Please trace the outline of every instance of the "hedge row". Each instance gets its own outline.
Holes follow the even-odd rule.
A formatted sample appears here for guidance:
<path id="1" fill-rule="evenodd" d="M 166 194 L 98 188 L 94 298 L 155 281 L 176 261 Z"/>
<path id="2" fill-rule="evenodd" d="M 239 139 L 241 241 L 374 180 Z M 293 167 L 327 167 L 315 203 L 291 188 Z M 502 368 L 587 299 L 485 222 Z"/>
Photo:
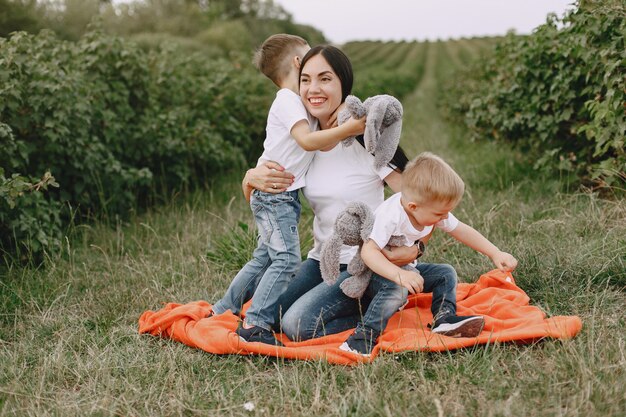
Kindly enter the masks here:
<path id="1" fill-rule="evenodd" d="M 353 63 L 355 76 L 353 93 L 364 100 L 368 97 L 380 94 L 388 94 L 401 99 L 415 89 L 422 77 L 428 49 L 430 45 L 428 42 L 389 42 L 365 41 L 363 42 L 352 42 L 345 45 L 345 52 L 351 57 L 353 53 L 357 58 Z M 362 57 L 364 50 L 368 52 Z"/>
<path id="2" fill-rule="evenodd" d="M 492 56 L 469 70 L 461 73 L 447 90 L 446 104 L 456 113 L 462 115 L 476 138 L 488 138 L 513 142 L 528 153 L 535 161 L 536 167 L 551 170 L 568 170 L 579 175 L 583 181 L 595 186 L 623 188 L 626 177 L 626 155 L 624 144 L 626 133 L 626 47 L 624 37 L 626 30 L 626 6 L 618 2 L 591 2 L 568 13 L 562 19 L 552 15 L 529 36 L 516 36 L 511 34 L 498 44 Z"/>
<path id="3" fill-rule="evenodd" d="M 152 203 L 175 190 L 209 183 L 211 178 L 230 169 L 240 169 L 246 160 L 258 154 L 264 134 L 265 115 L 273 94 L 272 86 L 247 64 L 208 59 L 199 54 L 191 55 L 166 47 L 145 52 L 132 42 L 91 31 L 77 42 L 60 41 L 50 32 L 45 31 L 36 36 L 18 32 L 8 39 L 0 38 L 0 250 L 5 253 L 38 253 L 57 245 L 71 216 L 124 216 L 132 209 Z M 34 185 L 55 178 L 59 186 L 41 194 Z M 38 179 L 48 171 L 46 179 Z"/>

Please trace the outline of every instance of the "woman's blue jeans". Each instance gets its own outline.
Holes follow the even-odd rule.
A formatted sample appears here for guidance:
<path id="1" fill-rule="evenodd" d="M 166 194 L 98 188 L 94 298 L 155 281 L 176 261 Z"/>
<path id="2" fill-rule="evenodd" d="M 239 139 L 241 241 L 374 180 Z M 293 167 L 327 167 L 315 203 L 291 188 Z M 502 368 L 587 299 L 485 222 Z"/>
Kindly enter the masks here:
<path id="1" fill-rule="evenodd" d="M 301 208 L 297 190 L 275 194 L 254 191 L 251 201 L 251 207 L 253 211 L 259 235 L 257 247 L 253 253 L 252 259 L 236 275 L 222 299 L 215 303 L 212 310 L 218 315 L 230 309 L 234 314 L 239 314 L 244 303 L 253 298 L 252 303 L 246 313 L 246 323 L 270 330 L 276 326 L 280 311 L 279 300 L 288 288 L 299 269 L 301 259 L 299 238 L 297 229 Z"/>
<path id="2" fill-rule="evenodd" d="M 305 340 L 354 328 L 357 334 L 361 333 L 374 341 L 385 328 L 390 317 L 406 303 L 408 291 L 389 280 L 374 274 L 366 292 L 361 300 L 350 298 L 343 293 L 339 286 L 349 276 L 344 267 L 337 282 L 332 287 L 322 282 L 319 271 L 319 261 L 307 260 L 316 263 L 317 269 L 312 265 L 308 267 L 310 274 L 309 283 L 316 281 L 321 282 L 292 303 L 282 318 L 282 331 L 292 340 Z M 424 279 L 424 292 L 433 292 L 433 302 L 431 308 L 433 316 L 443 316 L 456 314 L 456 294 L 457 276 L 454 268 L 446 264 L 427 264 L 423 263 L 416 266 Z M 293 284 L 305 277 L 299 273 Z"/>

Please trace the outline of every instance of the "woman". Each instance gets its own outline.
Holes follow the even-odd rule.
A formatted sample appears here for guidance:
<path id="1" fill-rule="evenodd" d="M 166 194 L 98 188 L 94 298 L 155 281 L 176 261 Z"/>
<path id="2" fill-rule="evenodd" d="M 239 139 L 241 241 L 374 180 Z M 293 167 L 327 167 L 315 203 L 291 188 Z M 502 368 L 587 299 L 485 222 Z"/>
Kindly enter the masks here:
<path id="1" fill-rule="evenodd" d="M 342 331 L 354 327 L 360 318 L 360 312 L 364 307 L 359 302 L 344 295 L 338 285 L 347 277 L 346 266 L 356 252 L 356 248 L 343 246 L 340 257 L 342 274 L 335 285 L 329 286 L 323 282 L 320 271 L 319 258 L 322 243 L 331 235 L 336 217 L 351 201 L 363 201 L 373 210 L 384 200 L 384 183 L 388 184 L 395 193 L 400 190 L 401 174 L 390 167 L 374 170 L 374 158 L 360 145 L 356 143 L 348 147 L 338 145 L 324 152 L 317 152 L 306 175 L 306 185 L 303 192 L 314 212 L 314 246 L 281 300 L 281 317 L 282 329 L 291 340 L 301 340 Z M 300 71 L 300 94 L 305 106 L 311 115 L 317 118 L 321 129 L 329 128 L 337 109 L 351 91 L 353 82 L 352 66 L 345 54 L 335 47 L 323 45 L 312 48 L 303 58 Z M 289 186 L 294 178 L 277 164 L 269 163 L 247 171 L 243 185 L 267 192 L 280 192 Z M 417 248 L 404 248 L 384 253 L 393 262 L 403 266 L 417 257 Z M 402 170 L 408 159 L 400 148 L 392 161 L 398 171 Z"/>

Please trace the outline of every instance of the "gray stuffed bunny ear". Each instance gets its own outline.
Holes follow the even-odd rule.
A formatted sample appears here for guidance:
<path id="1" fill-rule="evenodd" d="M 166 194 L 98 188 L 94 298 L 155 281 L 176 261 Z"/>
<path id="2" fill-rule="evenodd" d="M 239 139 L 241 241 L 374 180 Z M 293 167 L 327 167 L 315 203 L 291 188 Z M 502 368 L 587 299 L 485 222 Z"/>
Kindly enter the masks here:
<path id="1" fill-rule="evenodd" d="M 367 120 L 364 136 L 366 149 L 375 156 L 375 168 L 379 169 L 388 164 L 393 157 L 398 146 L 400 139 L 402 124 L 403 107 L 399 100 L 392 96 L 388 95 L 379 95 L 368 98 L 363 104 L 367 109 Z"/>
<path id="2" fill-rule="evenodd" d="M 356 201 L 348 204 L 346 208 L 339 213 L 335 221 L 333 234 L 327 241 L 322 244 L 320 259 L 320 268 L 322 277 L 325 282 L 330 285 L 335 283 L 339 275 L 340 255 L 343 244 L 351 246 L 361 245 L 365 239 L 369 238 L 373 226 L 374 218 L 373 213 L 367 205 L 361 202 Z"/>
<path id="3" fill-rule="evenodd" d="M 351 298 L 360 299 L 365 292 L 369 284 L 371 277 L 371 271 L 367 271 L 367 273 L 363 275 L 359 276 L 355 275 L 350 277 L 346 279 L 340 284 L 340 288 L 344 293 L 346 295 Z"/>
<path id="4" fill-rule="evenodd" d="M 349 111 L 351 116 L 358 119 L 366 116 L 366 108 L 359 98 L 353 95 L 347 95 L 345 102 L 346 107 Z"/>
<path id="5" fill-rule="evenodd" d="M 358 219 L 358 232 L 360 236 L 361 243 L 366 242 L 369 238 L 374 222 L 374 216 L 371 208 L 364 203 L 357 201 L 349 203 L 345 210 L 353 216 Z"/>
<path id="6" fill-rule="evenodd" d="M 340 254 L 343 243 L 339 235 L 335 233 L 325 242 L 322 245 L 320 257 L 320 267 L 322 278 L 329 286 L 334 284 L 338 278 L 340 273 Z"/>
<path id="7" fill-rule="evenodd" d="M 399 144 L 402 127 L 402 120 L 400 119 L 393 123 L 383 130 L 379 138 L 374 151 L 374 165 L 377 170 L 387 165 L 392 159 Z"/>

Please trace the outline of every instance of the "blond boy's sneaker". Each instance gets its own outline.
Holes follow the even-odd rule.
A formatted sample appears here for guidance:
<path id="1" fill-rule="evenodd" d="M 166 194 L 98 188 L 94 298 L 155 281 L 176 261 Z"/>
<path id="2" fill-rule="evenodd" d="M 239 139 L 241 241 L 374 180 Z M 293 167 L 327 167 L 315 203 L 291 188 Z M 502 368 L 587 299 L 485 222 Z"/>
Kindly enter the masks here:
<path id="1" fill-rule="evenodd" d="M 484 326 L 485 322 L 483 316 L 462 316 L 450 315 L 436 320 L 431 329 L 432 333 L 440 334 L 451 337 L 475 337 L 480 334 Z"/>

